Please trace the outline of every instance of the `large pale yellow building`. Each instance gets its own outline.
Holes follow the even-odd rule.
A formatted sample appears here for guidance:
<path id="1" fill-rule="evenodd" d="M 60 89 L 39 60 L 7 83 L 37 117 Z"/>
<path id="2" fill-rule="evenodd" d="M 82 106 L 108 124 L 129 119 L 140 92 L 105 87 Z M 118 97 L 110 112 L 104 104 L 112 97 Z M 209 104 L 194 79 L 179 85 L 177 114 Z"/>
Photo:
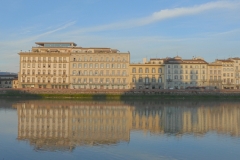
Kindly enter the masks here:
<path id="1" fill-rule="evenodd" d="M 19 88 L 59 88 L 57 89 L 69 88 L 69 64 L 71 49 L 77 45 L 73 42 L 69 42 L 61 43 L 62 42 L 54 43 L 40 42 L 36 42 L 37 47 L 32 47 L 32 50 L 28 52 L 19 52 L 20 58 L 20 68 L 18 76 L 18 80 Z"/>
<path id="2" fill-rule="evenodd" d="M 130 53 L 120 53 L 118 50 L 109 48 L 87 48 L 77 47 L 76 43 L 70 42 L 36 42 L 37 47 L 33 47 L 31 51 L 27 52 L 19 52 L 20 57 L 19 86 L 19 88 L 42 88 L 65 89 L 69 88 L 72 89 L 129 89 L 129 84 L 128 80 L 129 74 L 128 70 L 130 59 Z"/>
<path id="3" fill-rule="evenodd" d="M 72 89 L 129 89 L 129 71 L 130 53 L 120 53 L 118 50 L 109 48 L 82 48 L 78 47 L 73 49 L 70 58 L 70 83 Z"/>

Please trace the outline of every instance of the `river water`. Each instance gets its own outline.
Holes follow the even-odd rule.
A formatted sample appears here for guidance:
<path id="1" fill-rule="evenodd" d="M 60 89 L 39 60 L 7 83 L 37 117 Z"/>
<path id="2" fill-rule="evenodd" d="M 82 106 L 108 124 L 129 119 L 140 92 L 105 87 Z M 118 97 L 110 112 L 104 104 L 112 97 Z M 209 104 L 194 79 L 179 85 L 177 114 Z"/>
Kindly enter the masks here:
<path id="1" fill-rule="evenodd" d="M 176 159 L 183 160 L 188 159 L 203 160 L 240 159 L 240 102 L 226 101 L 178 101 L 174 100 L 164 101 L 89 101 L 67 100 L 0 100 L 0 160 L 25 159 L 95 159 L 158 159 L 169 160 Z"/>

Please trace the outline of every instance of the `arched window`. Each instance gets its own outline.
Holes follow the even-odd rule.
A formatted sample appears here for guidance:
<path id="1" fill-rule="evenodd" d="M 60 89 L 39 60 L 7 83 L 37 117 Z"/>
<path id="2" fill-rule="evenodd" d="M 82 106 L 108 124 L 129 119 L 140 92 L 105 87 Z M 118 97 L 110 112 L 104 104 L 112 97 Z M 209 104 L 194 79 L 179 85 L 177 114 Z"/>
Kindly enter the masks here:
<path id="1" fill-rule="evenodd" d="M 136 68 L 133 68 L 132 71 L 132 73 L 136 73 Z"/>
<path id="2" fill-rule="evenodd" d="M 155 68 L 152 68 L 152 73 L 155 73 Z"/>
<path id="3" fill-rule="evenodd" d="M 147 67 L 145 70 L 145 73 L 149 73 L 149 69 Z"/>

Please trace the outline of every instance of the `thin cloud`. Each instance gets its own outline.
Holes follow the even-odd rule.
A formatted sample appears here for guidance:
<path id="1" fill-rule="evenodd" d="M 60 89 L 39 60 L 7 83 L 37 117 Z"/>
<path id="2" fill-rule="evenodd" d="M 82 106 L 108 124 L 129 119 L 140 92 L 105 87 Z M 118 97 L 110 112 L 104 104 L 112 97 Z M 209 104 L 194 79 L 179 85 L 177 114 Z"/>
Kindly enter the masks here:
<path id="1" fill-rule="evenodd" d="M 36 35 L 21 39 L 22 40 L 7 41 L 3 41 L 1 42 L 0 40 L 0 46 L 4 47 L 5 48 L 9 48 L 9 46 L 13 47 L 12 45 L 15 44 L 14 47 L 16 48 L 18 48 L 24 46 L 24 44 L 28 45 L 30 41 L 31 42 L 34 41 L 42 37 L 44 37 L 59 31 L 62 30 L 63 30 L 75 24 L 77 22 L 75 21 L 71 22 L 70 22 L 62 26 L 52 30 Z M 0 53 L 1 55 L 1 51 Z"/>
<path id="2" fill-rule="evenodd" d="M 97 26 L 95 27 L 91 27 L 79 29 L 69 33 L 76 34 L 91 32 L 95 32 L 107 30 L 116 30 L 121 29 L 132 28 L 142 26 L 161 21 L 168 19 L 184 16 L 193 15 L 199 14 L 207 11 L 223 9 L 230 9 L 239 8 L 240 6 L 240 2 L 234 2 L 236 1 L 231 2 L 227 1 L 220 1 L 216 2 L 211 2 L 200 5 L 198 5 L 190 7 L 185 7 L 169 9 L 165 9 L 154 13 L 150 16 L 138 19 L 126 21 L 124 22 L 120 22 L 104 25 Z"/>

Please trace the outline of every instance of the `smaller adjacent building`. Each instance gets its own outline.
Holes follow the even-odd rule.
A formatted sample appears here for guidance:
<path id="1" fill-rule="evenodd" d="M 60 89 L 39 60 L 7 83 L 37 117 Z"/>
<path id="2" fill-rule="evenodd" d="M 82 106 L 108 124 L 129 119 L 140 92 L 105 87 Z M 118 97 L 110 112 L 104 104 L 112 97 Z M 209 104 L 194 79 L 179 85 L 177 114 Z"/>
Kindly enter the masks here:
<path id="1" fill-rule="evenodd" d="M 198 87 L 202 87 L 206 88 L 208 86 L 207 79 L 207 67 L 208 63 L 202 58 L 196 57 L 191 58 L 193 59 L 182 59 L 181 57 L 177 56 L 173 58 L 167 58 L 164 60 L 165 66 L 165 78 L 166 76 L 165 83 L 165 89 L 181 89 Z"/>
<path id="2" fill-rule="evenodd" d="M 217 59 L 216 62 L 220 63 L 222 66 L 222 89 L 233 89 L 235 88 L 234 77 L 234 61 L 230 59 Z"/>
<path id="3" fill-rule="evenodd" d="M 209 75 L 208 77 L 209 89 L 222 89 L 222 66 L 221 62 L 217 61 L 213 62 L 208 64 L 208 75 Z"/>
<path id="4" fill-rule="evenodd" d="M 148 60 L 145 58 L 143 59 L 143 63 L 131 63 L 130 66 L 130 88 L 133 89 L 164 89 L 164 81 L 163 83 L 164 77 L 164 59 L 150 59 L 150 61 L 146 61 Z"/>
<path id="5" fill-rule="evenodd" d="M 235 89 L 240 89 L 240 58 L 238 57 L 234 57 L 236 58 L 230 58 L 234 63 L 234 75 Z"/>
<path id="6" fill-rule="evenodd" d="M 0 72 L 0 88 L 15 88 L 15 82 L 17 78 L 18 77 L 16 73 L 6 72 Z"/>

